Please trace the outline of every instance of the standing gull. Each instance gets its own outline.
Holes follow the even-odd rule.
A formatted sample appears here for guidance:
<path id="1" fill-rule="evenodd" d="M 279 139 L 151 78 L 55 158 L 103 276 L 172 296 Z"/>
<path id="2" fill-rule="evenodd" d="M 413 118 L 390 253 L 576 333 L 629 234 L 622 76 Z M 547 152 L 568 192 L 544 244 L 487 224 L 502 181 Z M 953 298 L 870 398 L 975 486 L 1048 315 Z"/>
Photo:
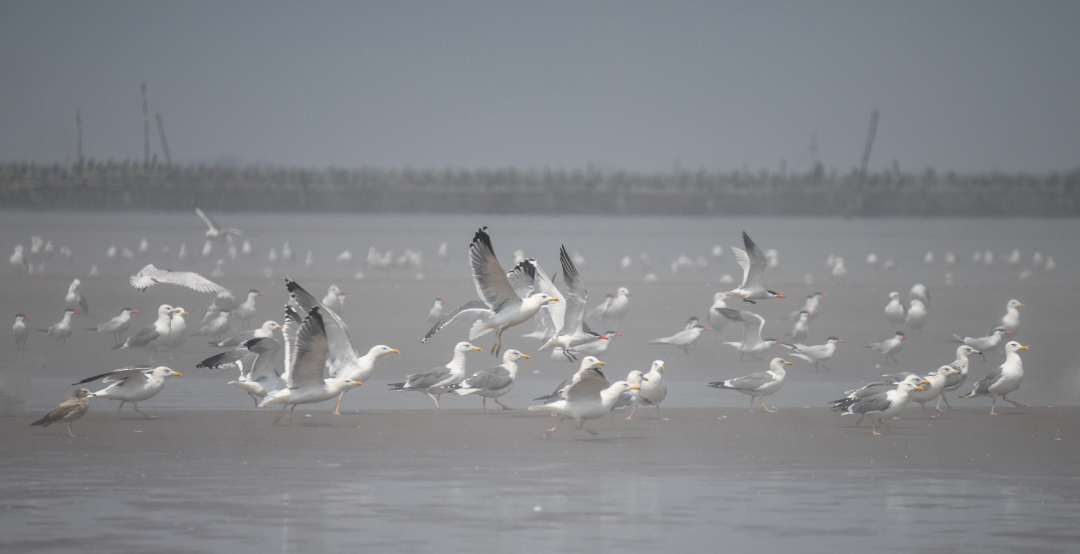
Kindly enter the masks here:
<path id="1" fill-rule="evenodd" d="M 961 337 L 955 334 L 953 336 L 958 342 L 978 350 L 984 361 L 987 360 L 985 356 L 988 351 L 992 351 L 998 348 L 1002 343 L 1004 335 L 1012 335 L 1012 332 L 999 328 L 992 333 L 984 337 Z"/>
<path id="2" fill-rule="evenodd" d="M 872 434 L 881 435 L 876 430 L 876 423 L 881 423 L 891 432 L 891 428 L 884 420 L 900 413 L 905 407 L 913 393 L 924 388 L 913 383 L 919 377 L 913 376 L 898 384 L 895 390 L 882 391 L 868 396 L 847 406 L 847 410 L 841 415 L 849 415 L 856 414 L 860 415 L 860 422 L 862 417 L 869 416 L 872 422 Z"/>
<path id="3" fill-rule="evenodd" d="M 768 265 L 768 260 L 764 254 L 744 231 L 742 235 L 744 242 L 745 250 L 732 246 L 731 249 L 737 262 L 743 268 L 743 279 L 739 287 L 726 293 L 730 296 L 741 298 L 744 302 L 755 303 L 753 299 L 785 298 L 786 297 L 773 291 L 765 289 L 762 283 L 762 278 L 765 270 Z"/>
<path id="4" fill-rule="evenodd" d="M 93 327 L 88 327 L 84 330 L 95 332 L 109 333 L 118 341 L 122 341 L 122 334 L 130 327 L 132 314 L 139 314 L 139 311 L 128 307 L 124 307 L 119 315 L 114 317 L 108 321 Z"/>
<path id="5" fill-rule="evenodd" d="M 922 386 L 920 385 L 930 384 L 924 381 L 917 375 L 908 373 L 906 377 L 900 379 L 894 382 L 876 382 L 868 384 L 860 388 L 851 390 L 845 392 L 845 397 L 840 399 L 829 402 L 833 411 L 844 411 L 854 404 L 877 394 L 889 391 L 896 390 L 899 382 L 908 381 L 912 384 Z M 856 423 L 856 426 L 860 425 L 864 417 L 860 416 Z"/>
<path id="6" fill-rule="evenodd" d="M 235 310 L 237 317 L 246 324 L 253 316 L 255 312 L 255 301 L 260 296 L 265 296 L 265 294 L 252 288 L 248 293 L 246 300 L 239 305 Z"/>
<path id="7" fill-rule="evenodd" d="M 1011 333 L 1016 333 L 1019 327 L 1020 321 L 1019 307 L 1024 307 L 1024 304 L 1015 299 L 1012 299 L 1007 302 L 1006 309 L 1006 313 L 996 325 L 995 329 L 999 328 Z"/>
<path id="8" fill-rule="evenodd" d="M 146 414 L 138 409 L 137 402 L 146 400 L 158 394 L 164 386 L 167 378 L 171 376 L 182 376 L 182 374 L 164 366 L 154 368 L 149 366 L 133 366 L 115 370 L 88 378 L 73 384 L 78 385 L 102 379 L 104 384 L 110 384 L 106 388 L 87 395 L 92 398 L 104 398 L 120 400 L 117 412 L 117 418 L 124 403 L 131 402 L 137 412 L 149 418 L 156 417 Z"/>
<path id="9" fill-rule="evenodd" d="M 725 301 L 731 298 L 725 292 L 718 292 L 714 294 L 714 301 L 707 314 L 707 320 L 712 330 L 718 334 L 722 333 L 729 320 L 720 313 L 719 309 L 728 307 Z"/>
<path id="10" fill-rule="evenodd" d="M 1022 350 L 1028 350 L 1028 346 L 1023 346 L 1015 341 L 1010 341 L 1005 345 L 1006 361 L 997 369 L 978 382 L 972 392 L 959 398 L 969 398 L 987 396 L 992 398 L 991 415 L 997 415 L 994 409 L 998 395 L 1018 408 L 1024 407 L 1024 405 L 1008 399 L 1006 395 L 1018 389 L 1023 378 L 1023 364 L 1018 352 Z"/>
<path id="11" fill-rule="evenodd" d="M 956 359 L 948 365 L 957 370 L 957 373 L 949 374 L 937 406 L 940 410 L 940 403 L 943 399 L 947 406 L 951 409 L 944 392 L 950 392 L 959 389 L 965 383 L 969 369 L 969 354 L 981 353 L 968 345 L 961 345 L 956 352 Z"/>
<path id="12" fill-rule="evenodd" d="M 925 326 L 928 316 L 928 312 L 923 302 L 920 299 L 914 298 L 910 300 L 910 306 L 905 317 L 905 325 L 910 329 L 914 331 L 919 331 Z"/>
<path id="13" fill-rule="evenodd" d="M 809 319 L 815 314 L 804 311 L 799 313 L 799 316 L 790 335 L 795 342 L 800 342 L 808 338 L 809 332 Z"/>
<path id="14" fill-rule="evenodd" d="M 62 403 L 56 408 L 37 421 L 31 423 L 31 426 L 38 426 L 47 427 L 54 423 L 67 422 L 69 426 L 69 435 L 73 437 L 78 436 L 73 433 L 73 421 L 79 419 L 85 415 L 88 409 L 89 401 L 87 397 L 90 393 L 88 389 L 80 388 L 73 392 L 72 398 Z"/>
<path id="15" fill-rule="evenodd" d="M 621 322 L 628 312 L 629 306 L 630 291 L 625 287 L 620 287 L 615 296 L 611 297 L 592 311 L 591 316 L 598 317 L 601 325 L 607 320 L 617 320 Z"/>
<path id="16" fill-rule="evenodd" d="M 513 409 L 499 402 L 498 397 L 507 394 L 513 387 L 518 369 L 517 361 L 522 358 L 527 359 L 531 357 L 511 348 L 503 354 L 503 363 L 497 366 L 479 371 L 463 381 L 451 391 L 459 395 L 477 394 L 483 398 L 482 407 L 486 414 L 486 398 L 491 398 L 505 410 Z"/>
<path id="17" fill-rule="evenodd" d="M 650 404 L 655 406 L 661 419 L 667 421 L 660 410 L 660 403 L 666 398 L 667 390 L 667 384 L 663 377 L 663 373 L 665 368 L 663 360 L 655 360 L 652 364 L 649 372 L 643 376 L 643 383 L 641 384 L 640 395 L 643 399 L 648 400 Z M 631 417 L 635 410 L 631 410 Z"/>
<path id="18" fill-rule="evenodd" d="M 652 404 L 652 402 L 641 397 L 640 393 L 640 389 L 645 380 L 644 374 L 640 371 L 634 370 L 629 373 L 626 382 L 631 385 L 631 389 L 621 394 L 611 409 L 612 414 L 611 417 L 612 427 L 615 428 L 614 419 L 614 415 L 630 410 L 632 412 L 638 403 Z"/>
<path id="19" fill-rule="evenodd" d="M 905 309 L 900 299 L 899 293 L 894 291 L 889 294 L 888 297 L 889 301 L 884 310 L 885 317 L 893 324 L 893 328 L 895 329 L 897 325 L 904 323 L 906 315 Z"/>
<path id="20" fill-rule="evenodd" d="M 768 371 L 754 373 L 741 377 L 718 382 L 712 382 L 708 384 L 709 387 L 725 389 L 731 389 L 750 396 L 750 411 L 753 411 L 752 402 L 755 397 L 759 399 L 762 407 L 768 412 L 774 412 L 778 410 L 771 410 L 763 403 L 763 397 L 777 392 L 782 386 L 786 377 L 785 365 L 793 364 L 778 357 L 772 360 Z"/>
<path id="21" fill-rule="evenodd" d="M 146 348 L 152 362 L 153 360 L 151 352 L 156 352 L 157 348 L 169 338 L 171 330 L 171 315 L 176 309 L 169 305 L 163 304 L 158 309 L 158 317 L 152 325 L 142 328 L 136 333 L 128 337 L 123 343 L 115 345 L 112 349 Z"/>
<path id="22" fill-rule="evenodd" d="M 886 361 L 891 359 L 894 363 L 898 363 L 895 354 L 899 353 L 903 347 L 903 340 L 909 338 L 901 331 L 897 331 L 894 336 L 879 343 L 872 343 L 865 347 L 881 353 L 886 357 Z"/>
<path id="23" fill-rule="evenodd" d="M 15 321 L 12 329 L 14 341 L 17 349 L 25 347 L 25 344 L 28 337 L 28 330 L 25 322 L 30 318 L 20 313 L 15 315 Z"/>
<path id="24" fill-rule="evenodd" d="M 183 317 L 189 314 L 183 308 L 178 306 L 174 310 L 170 317 L 170 328 L 169 335 L 164 342 L 165 347 L 170 349 L 170 358 L 172 349 L 177 349 L 179 352 L 187 339 L 186 327 L 186 321 Z"/>
<path id="25" fill-rule="evenodd" d="M 526 321 L 534 315 L 545 305 L 559 299 L 540 292 L 523 299 L 519 297 L 496 258 L 491 241 L 485 227 L 477 231 L 470 246 L 470 261 L 474 285 L 482 301 L 472 301 L 460 307 L 448 317 L 431 329 L 424 337 L 423 342 L 458 317 L 478 317 L 470 330 L 469 339 L 473 340 L 493 330 L 496 332 L 496 340 L 492 347 L 492 353 L 498 356 L 501 351 L 501 335 L 507 329 Z"/>
<path id="26" fill-rule="evenodd" d="M 591 434 L 596 435 L 595 431 L 583 428 L 584 423 L 589 419 L 598 418 L 608 414 L 620 395 L 632 386 L 624 382 L 624 387 L 606 396 L 601 394 L 611 386 L 598 367 L 603 364 L 594 358 L 594 363 L 577 371 L 569 384 L 561 392 L 561 398 L 553 402 L 536 406 L 531 406 L 528 410 L 549 412 L 561 417 L 554 427 L 545 431 L 543 436 L 546 440 L 564 419 L 572 419 L 575 423 L 575 428 L 587 431 Z"/>
<path id="27" fill-rule="evenodd" d="M 454 349 L 454 356 L 451 361 L 444 366 L 427 372 L 408 375 L 406 381 L 389 385 L 391 391 L 412 391 L 425 392 L 433 401 L 437 409 L 441 408 L 438 397 L 465 379 L 465 353 L 471 351 L 481 351 L 482 349 L 467 342 L 459 342 Z"/>

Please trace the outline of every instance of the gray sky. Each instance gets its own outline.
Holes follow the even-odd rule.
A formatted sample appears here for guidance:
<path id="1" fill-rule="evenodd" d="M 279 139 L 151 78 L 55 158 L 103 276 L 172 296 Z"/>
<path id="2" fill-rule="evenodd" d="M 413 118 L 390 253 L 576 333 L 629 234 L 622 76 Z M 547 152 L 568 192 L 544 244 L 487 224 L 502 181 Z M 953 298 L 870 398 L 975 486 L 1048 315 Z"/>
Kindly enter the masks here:
<path id="1" fill-rule="evenodd" d="M 811 167 L 810 143 L 817 136 L 817 159 L 843 171 L 859 163 L 872 108 L 882 112 L 870 168 L 881 169 L 897 158 L 903 170 L 1043 172 L 1080 167 L 1080 2 L 631 2 L 627 1 L 459 2 L 73 2 L 0 0 L 0 158 L 52 162 L 75 156 L 74 108 L 81 106 L 85 156 L 142 159 L 141 82 L 148 84 L 150 113 L 161 112 L 174 161 L 353 167 L 363 166 L 571 168 L 587 166 L 632 170 L 776 168 L 783 159 L 792 171 Z M 153 153 L 161 149 L 151 121 Z"/>

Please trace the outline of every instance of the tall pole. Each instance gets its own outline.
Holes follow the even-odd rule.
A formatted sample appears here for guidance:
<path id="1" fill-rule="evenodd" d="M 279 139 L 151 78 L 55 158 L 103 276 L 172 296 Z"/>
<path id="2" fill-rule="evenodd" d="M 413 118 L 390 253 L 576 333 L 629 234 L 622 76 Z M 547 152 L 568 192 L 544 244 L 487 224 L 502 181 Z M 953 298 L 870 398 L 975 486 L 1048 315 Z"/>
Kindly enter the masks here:
<path id="1" fill-rule="evenodd" d="M 159 112 L 155 112 L 155 117 L 163 152 L 166 160 L 166 165 L 171 167 L 171 158 L 163 126 L 162 119 Z"/>
<path id="2" fill-rule="evenodd" d="M 860 175 L 860 181 L 864 180 L 867 172 L 869 160 L 873 143 L 876 135 L 876 128 L 879 116 L 879 113 L 877 109 L 872 109 L 870 128 L 866 142 L 861 164 Z"/>
<path id="3" fill-rule="evenodd" d="M 150 161 L 149 130 L 149 124 L 146 85 L 144 81 L 141 86 L 142 98 L 142 105 L 144 128 L 144 168 L 149 167 Z"/>
<path id="4" fill-rule="evenodd" d="M 83 165 L 83 154 L 82 141 L 81 118 L 80 108 L 76 106 L 76 116 L 77 138 L 77 161 L 80 167 Z"/>

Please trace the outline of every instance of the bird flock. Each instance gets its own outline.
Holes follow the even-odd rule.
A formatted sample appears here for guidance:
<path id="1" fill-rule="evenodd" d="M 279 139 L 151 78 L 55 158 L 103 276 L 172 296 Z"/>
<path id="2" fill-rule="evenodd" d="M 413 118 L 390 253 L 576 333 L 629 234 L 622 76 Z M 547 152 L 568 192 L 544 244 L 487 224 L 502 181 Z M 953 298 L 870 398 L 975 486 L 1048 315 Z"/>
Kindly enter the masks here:
<path id="1" fill-rule="evenodd" d="M 545 439 L 567 418 L 580 430 L 590 420 L 627 412 L 630 420 L 639 405 L 654 407 L 662 420 L 660 405 L 667 396 L 663 360 L 654 360 L 648 372 L 631 371 L 624 380 L 608 381 L 601 358 L 621 334 L 615 331 L 630 311 L 631 291 L 621 286 L 590 309 L 581 255 L 559 246 L 559 268 L 553 277 L 519 250 L 509 271 L 500 264 L 486 226 L 477 230 L 469 246 L 469 266 L 478 298 L 449 311 L 441 297 L 433 300 L 421 344 L 440 332 L 464 334 L 445 366 L 412 374 L 389 386 L 390 392 L 424 392 L 439 409 L 442 395 L 480 397 L 483 412 L 488 398 L 504 410 L 512 409 L 499 399 L 512 391 L 521 364 L 531 360 L 520 339 L 536 340 L 538 351 L 550 350 L 550 360 L 577 364 L 576 370 L 528 410 L 548 413 L 560 420 L 542 434 Z M 161 392 L 168 378 L 182 374 L 154 361 L 162 349 L 177 351 L 189 337 L 204 337 L 213 348 L 228 348 L 195 364 L 196 369 L 234 368 L 239 377 L 227 383 L 243 390 L 260 409 L 280 405 L 274 424 L 298 405 L 337 400 L 333 412 L 338 415 L 344 394 L 368 380 L 382 357 L 401 352 L 385 344 L 359 350 L 342 318 L 349 295 L 333 284 L 321 301 L 288 276 L 284 280 L 288 298 L 280 323 L 268 320 L 256 328 L 229 334 L 235 322 L 248 327 L 262 292 L 252 289 L 239 301 L 230 290 L 194 272 L 162 270 L 149 263 L 128 280 L 139 292 L 156 285 L 174 285 L 213 295 L 199 323 L 189 328 L 183 306 L 159 305 L 154 322 L 123 338 L 139 311 L 127 306 L 109 320 L 83 329 L 113 338 L 115 349 L 145 349 L 151 364 L 124 367 L 83 379 L 76 386 L 100 380 L 106 387 L 95 392 L 79 387 L 70 398 L 32 426 L 69 423 L 85 415 L 91 398 L 119 400 L 117 415 L 126 403 L 148 418 L 137 405 Z M 802 307 L 781 320 L 793 325 L 785 340 L 765 336 L 766 318 L 752 310 L 758 302 L 786 299 L 765 285 L 766 270 L 779 262 L 776 250 L 764 251 L 743 231 L 741 247 L 729 247 L 735 261 L 742 269 L 742 281 L 720 280 L 735 287 L 715 293 L 704 327 L 695 316 L 686 321 L 684 329 L 646 343 L 673 346 L 688 355 L 705 332 L 721 333 L 732 323 L 742 324 L 740 341 L 722 341 L 740 355 L 765 362 L 761 356 L 779 345 L 789 357 L 826 372 L 844 341 L 832 335 L 822 344 L 807 344 L 812 325 L 829 295 L 819 292 L 809 295 Z M 1020 352 L 1029 348 L 1008 338 L 1019 331 L 1021 301 L 1008 300 L 1005 315 L 982 336 L 946 337 L 959 344 L 955 360 L 923 375 L 901 372 L 882 376 L 883 380 L 847 392 L 831 406 L 844 414 L 871 418 L 873 435 L 910 402 L 948 405 L 945 393 L 963 388 L 969 373 L 968 356 L 1003 352 L 1005 361 L 958 398 L 990 397 L 995 415 L 997 397 L 1021 407 L 1006 396 L 1018 390 L 1024 376 Z M 885 297 L 883 315 L 895 334 L 863 346 L 881 354 L 883 363 L 896 363 L 909 334 L 923 333 L 932 309 L 928 287 L 916 283 L 908 293 L 907 303 L 895 290 Z M 792 362 L 775 356 L 764 371 L 708 383 L 709 388 L 737 390 L 773 413 L 762 399 L 781 390 Z M 63 319 L 45 328 L 33 327 L 51 336 L 61 348 L 74 331 L 73 316 L 94 317 L 78 278 L 67 289 Z M 243 231 L 223 227 L 196 205 L 195 213 L 207 225 L 206 244 L 225 243 L 231 250 Z M 502 363 L 470 374 L 465 368 L 468 354 L 485 349 L 472 344 L 490 333 L 494 339 L 489 351 Z M 399 260 L 372 247 L 367 257 L 370 268 L 386 268 L 396 265 L 423 266 L 420 253 L 409 250 Z M 43 266 L 19 245 L 11 259 L 12 266 L 32 274 Z M 12 333 L 16 348 L 27 348 L 29 317 L 17 313 Z M 831 255 L 828 264 L 834 280 L 844 278 L 844 260 Z M 535 330 L 523 335 L 507 334 L 510 329 L 534 319 Z M 270 258 L 291 258 L 293 253 L 287 242 L 279 253 L 271 249 Z M 682 255 L 672 268 L 702 265 Z M 978 263 L 993 264 L 992 252 L 979 253 Z M 878 267 L 877 255 L 869 255 L 867 266 Z M 626 255 L 619 264 L 626 269 L 634 260 Z M 928 252 L 923 263 L 934 265 L 936 257 Z M 955 254 L 944 255 L 946 265 L 955 263 Z M 443 242 L 438 255 L 448 257 L 448 247 Z M 149 248 L 144 238 L 139 247 L 140 255 Z M 713 258 L 722 258 L 724 249 L 714 249 Z M 1019 263 L 1018 250 L 1006 262 Z M 610 330 L 595 332 L 588 322 Z M 352 261 L 346 250 L 338 261 Z M 245 239 L 243 251 L 250 252 L 250 242 Z M 1049 267 L 1053 258 L 1038 260 Z"/>

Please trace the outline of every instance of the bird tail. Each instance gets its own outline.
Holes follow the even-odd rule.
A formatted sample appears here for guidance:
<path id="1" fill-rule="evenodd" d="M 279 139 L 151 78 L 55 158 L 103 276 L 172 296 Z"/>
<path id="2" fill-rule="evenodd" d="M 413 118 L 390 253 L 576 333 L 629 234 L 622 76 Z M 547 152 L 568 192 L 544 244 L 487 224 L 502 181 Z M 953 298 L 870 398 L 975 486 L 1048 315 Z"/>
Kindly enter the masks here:
<path id="1" fill-rule="evenodd" d="M 406 384 L 405 382 L 402 382 L 398 383 L 394 383 L 388 384 L 389 390 L 394 391 L 400 391 L 405 390 L 405 386 Z"/>
<path id="2" fill-rule="evenodd" d="M 792 351 L 794 352 L 790 352 L 790 355 L 797 358 L 801 359 L 809 363 L 813 363 L 813 361 L 807 356 L 801 353 L 796 352 Z M 782 344 L 782 346 L 788 346 L 783 344 Z"/>
<path id="3" fill-rule="evenodd" d="M 527 409 L 530 411 L 544 411 L 551 412 L 551 406 L 546 404 L 544 405 L 531 406 Z"/>
<path id="4" fill-rule="evenodd" d="M 473 324 L 470 330 L 469 337 L 470 340 L 473 340 L 493 330 L 489 327 L 485 328 L 485 323 L 484 319 L 477 319 Z"/>
<path id="5" fill-rule="evenodd" d="M 958 343 L 962 344 L 964 343 L 963 338 L 955 334 L 953 336 L 955 340 L 947 340 L 947 342 L 954 343 Z"/>
<path id="6" fill-rule="evenodd" d="M 98 329 L 95 325 L 95 327 L 88 327 L 83 329 L 87 331 L 91 331 L 95 332 L 99 330 Z"/>
<path id="7" fill-rule="evenodd" d="M 125 346 L 124 343 L 122 343 L 120 344 L 115 345 L 110 349 L 120 349 L 124 347 Z"/>
<path id="8" fill-rule="evenodd" d="M 653 339 L 646 342 L 649 344 L 667 344 L 667 341 L 663 339 Z"/>
<path id="9" fill-rule="evenodd" d="M 733 388 L 729 386 L 726 381 L 722 381 L 724 382 L 714 382 L 708 383 L 707 387 L 708 386 L 714 388 L 726 389 L 730 389 Z"/>
<path id="10" fill-rule="evenodd" d="M 51 424 L 55 422 L 47 417 L 43 418 L 38 420 L 30 424 L 30 426 L 40 426 L 47 427 Z"/>

